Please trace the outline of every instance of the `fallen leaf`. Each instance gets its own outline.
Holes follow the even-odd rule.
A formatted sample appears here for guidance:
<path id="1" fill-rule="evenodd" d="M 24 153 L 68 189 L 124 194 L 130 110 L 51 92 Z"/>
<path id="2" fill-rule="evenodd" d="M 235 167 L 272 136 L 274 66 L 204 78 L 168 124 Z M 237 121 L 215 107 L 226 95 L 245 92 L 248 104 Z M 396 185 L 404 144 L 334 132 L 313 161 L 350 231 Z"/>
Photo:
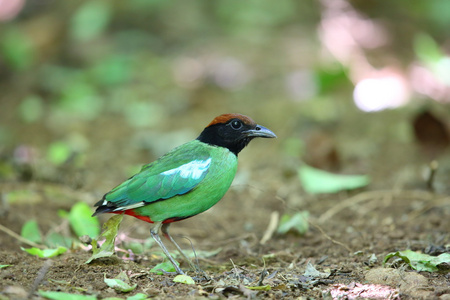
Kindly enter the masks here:
<path id="1" fill-rule="evenodd" d="M 195 282 L 190 276 L 186 275 L 178 275 L 174 277 L 173 281 L 175 282 L 187 284 L 195 284 Z"/>
<path id="2" fill-rule="evenodd" d="M 129 292 L 133 290 L 137 287 L 137 284 L 131 285 L 123 280 L 121 279 L 125 273 L 121 272 L 116 278 L 109 279 L 105 276 L 104 278 L 104 282 L 110 287 L 116 290 L 116 291 L 125 292 Z"/>
<path id="3" fill-rule="evenodd" d="M 345 190 L 350 190 L 360 188 L 365 186 L 369 184 L 369 177 L 366 175 L 343 175 L 330 173 L 325 171 L 314 168 L 305 164 L 304 164 L 298 169 L 298 174 L 303 188 L 307 193 L 311 194 L 330 193 L 334 193 Z"/>
<path id="4" fill-rule="evenodd" d="M 86 203 L 82 202 L 77 202 L 71 209 L 69 215 L 69 221 L 72 228 L 77 235 L 78 236 L 88 235 L 89 237 L 93 238 L 97 237 L 100 233 L 100 228 L 98 219 L 91 216 L 92 214 L 91 208 Z"/>
<path id="5" fill-rule="evenodd" d="M 330 276 L 331 272 L 321 272 L 316 269 L 310 262 L 308 262 L 306 268 L 305 272 L 304 272 L 303 276 L 317 279 L 321 278 L 322 279 L 328 278 Z"/>
<path id="6" fill-rule="evenodd" d="M 176 271 L 174 267 L 170 261 L 166 261 L 157 265 L 150 270 L 150 272 L 155 273 L 159 275 L 163 275 L 165 271 L 166 272 L 168 273 L 172 272 L 176 272 Z"/>
<path id="7" fill-rule="evenodd" d="M 449 131 L 445 123 L 429 111 L 425 111 L 420 113 L 414 118 L 413 123 L 414 132 L 416 140 L 424 154 L 430 159 L 434 159 L 441 154 L 447 149 L 450 144 L 450 136 Z"/>
<path id="8" fill-rule="evenodd" d="M 410 250 L 403 251 L 399 251 L 390 253 L 384 257 L 383 265 L 391 258 L 396 256 L 400 258 L 405 262 L 412 268 L 419 271 L 435 272 L 439 270 L 439 265 L 445 263 L 450 264 L 450 253 L 444 253 L 438 256 L 432 256 L 418 252 Z"/>
<path id="9" fill-rule="evenodd" d="M 308 230 L 309 226 L 308 222 L 309 212 L 307 211 L 300 211 L 302 212 L 298 212 L 291 216 L 287 214 L 283 215 L 280 220 L 280 223 L 277 230 L 277 233 L 281 234 L 285 234 L 291 230 L 293 230 L 297 232 L 301 235 L 305 234 Z"/>
<path id="10" fill-rule="evenodd" d="M 126 298 L 126 300 L 143 300 L 150 299 L 146 294 L 140 293 L 138 293 L 134 295 Z"/>
<path id="11" fill-rule="evenodd" d="M 40 243 L 42 240 L 42 235 L 38 226 L 37 222 L 34 220 L 28 220 L 22 227 L 21 232 L 21 236 L 28 240 L 33 242 L 36 243 Z"/>
<path id="12" fill-rule="evenodd" d="M 57 256 L 66 252 L 67 250 L 67 248 L 63 247 L 59 247 L 56 249 L 40 249 L 35 247 L 29 248 L 26 249 L 26 248 L 21 247 L 22 250 L 25 251 L 30 254 L 33 255 L 37 256 L 41 258 L 49 258 Z"/>
<path id="13" fill-rule="evenodd" d="M 62 292 L 49 291 L 45 291 L 39 290 L 39 293 L 42 297 L 53 300 L 96 300 L 97 298 L 96 296 L 92 295 L 87 295 L 73 294 Z"/>
<path id="14" fill-rule="evenodd" d="M 264 291 L 269 291 L 271 290 L 271 286 L 269 285 L 265 285 L 263 286 L 246 286 L 244 287 L 251 290 Z"/>
<path id="15" fill-rule="evenodd" d="M 115 215 L 108 220 L 108 221 L 103 224 L 103 231 L 100 236 L 107 238 L 100 248 L 97 248 L 97 240 L 94 239 L 92 240 L 93 254 L 85 263 L 87 264 L 96 259 L 103 257 L 111 257 L 114 253 L 115 239 L 117 235 L 120 224 L 123 218 L 122 214 L 118 215 Z"/>

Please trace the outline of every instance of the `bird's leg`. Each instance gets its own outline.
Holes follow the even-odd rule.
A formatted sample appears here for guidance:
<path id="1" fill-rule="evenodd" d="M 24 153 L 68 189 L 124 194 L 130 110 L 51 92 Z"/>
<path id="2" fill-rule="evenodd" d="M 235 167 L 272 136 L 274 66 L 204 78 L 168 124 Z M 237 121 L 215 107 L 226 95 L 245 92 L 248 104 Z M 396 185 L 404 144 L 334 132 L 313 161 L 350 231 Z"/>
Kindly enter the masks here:
<path id="1" fill-rule="evenodd" d="M 161 231 L 167 239 L 171 241 L 175 246 L 179 252 L 189 264 L 192 269 L 199 272 L 204 273 L 199 267 L 193 264 L 193 263 L 188 257 L 182 250 L 181 248 L 175 241 L 171 236 L 168 231 L 170 224 L 171 223 L 164 223 L 166 224 L 162 224 Z"/>
<path id="2" fill-rule="evenodd" d="M 161 227 L 164 228 L 164 225 L 160 222 L 156 222 L 154 226 L 152 227 L 150 231 L 151 235 L 153 238 L 163 251 L 164 253 L 173 265 L 175 268 L 178 274 L 183 274 L 184 276 L 184 273 L 178 265 L 173 257 L 172 257 L 167 249 L 162 242 L 158 234 L 159 231 Z M 163 230 L 164 235 L 166 235 L 166 234 Z"/>

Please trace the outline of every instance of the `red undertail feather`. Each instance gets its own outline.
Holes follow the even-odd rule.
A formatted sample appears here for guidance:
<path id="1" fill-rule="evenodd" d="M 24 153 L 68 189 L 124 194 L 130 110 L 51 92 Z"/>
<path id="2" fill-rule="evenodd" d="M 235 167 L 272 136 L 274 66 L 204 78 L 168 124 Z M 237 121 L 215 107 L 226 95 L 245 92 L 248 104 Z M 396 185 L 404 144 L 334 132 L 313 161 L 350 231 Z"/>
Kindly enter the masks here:
<path id="1" fill-rule="evenodd" d="M 119 214 L 124 214 L 132 216 L 146 222 L 151 223 L 155 223 L 147 216 L 138 215 L 132 210 L 128 210 L 124 211 L 113 211 L 110 213 Z"/>
<path id="2" fill-rule="evenodd" d="M 119 214 L 123 214 L 135 217 L 136 218 L 149 223 L 153 223 L 155 222 L 151 220 L 150 217 L 146 216 L 138 215 L 135 211 L 131 209 L 132 210 L 120 211 L 113 211 L 110 213 Z M 186 219 L 186 217 L 173 217 L 175 218 L 171 218 L 167 219 L 161 223 L 170 223 L 180 221 Z"/>

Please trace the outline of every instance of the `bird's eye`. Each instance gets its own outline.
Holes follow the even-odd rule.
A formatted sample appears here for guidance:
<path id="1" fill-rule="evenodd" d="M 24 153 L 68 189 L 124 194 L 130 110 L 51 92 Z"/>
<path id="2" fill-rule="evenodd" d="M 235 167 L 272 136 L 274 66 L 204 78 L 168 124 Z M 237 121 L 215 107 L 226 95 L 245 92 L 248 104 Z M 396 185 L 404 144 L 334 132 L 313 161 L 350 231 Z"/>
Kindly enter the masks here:
<path id="1" fill-rule="evenodd" d="M 238 120 L 235 120 L 230 123 L 232 128 L 236 130 L 240 129 L 242 127 L 242 123 Z"/>

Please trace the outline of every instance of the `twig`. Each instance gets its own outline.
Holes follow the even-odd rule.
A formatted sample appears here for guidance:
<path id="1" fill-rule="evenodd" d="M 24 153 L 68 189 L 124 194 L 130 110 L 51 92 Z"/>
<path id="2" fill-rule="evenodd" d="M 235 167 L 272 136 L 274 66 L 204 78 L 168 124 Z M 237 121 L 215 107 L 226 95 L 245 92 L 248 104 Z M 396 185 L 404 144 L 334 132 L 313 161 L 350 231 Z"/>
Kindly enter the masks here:
<path id="1" fill-rule="evenodd" d="M 428 166 L 430 171 L 429 175 L 427 179 L 427 187 L 429 191 L 433 192 L 434 190 L 434 182 L 435 176 L 439 166 L 438 162 L 435 160 L 434 160 L 430 162 Z"/>
<path id="2" fill-rule="evenodd" d="M 343 247 L 351 253 L 353 253 L 353 252 L 348 246 L 343 243 L 333 239 L 327 234 L 325 232 L 320 226 L 314 223 L 309 220 L 308 221 L 309 225 L 310 224 L 320 231 L 322 235 L 333 243 L 339 245 Z"/>
<path id="3" fill-rule="evenodd" d="M 23 243 L 36 248 L 44 249 L 47 248 L 43 245 L 38 244 L 28 240 L 25 238 L 19 235 L 13 231 L 6 227 L 0 224 L 0 230 Z"/>
<path id="4" fill-rule="evenodd" d="M 31 299 L 33 296 L 38 287 L 42 282 L 44 278 L 52 264 L 52 261 L 49 259 L 45 261 L 45 262 L 38 272 L 38 273 L 31 289 L 28 295 L 28 299 Z"/>
<path id="5" fill-rule="evenodd" d="M 370 191 L 368 192 L 360 193 L 343 201 L 338 203 L 332 207 L 320 216 L 318 220 L 319 223 L 323 223 L 341 211 L 353 205 L 369 200 L 376 199 L 380 197 L 385 196 L 386 192 L 392 193 L 392 191 Z"/>
<path id="6" fill-rule="evenodd" d="M 325 231 L 318 225 L 309 220 L 307 222 L 319 230 L 323 236 L 332 242 L 343 247 L 351 253 L 353 253 L 353 251 L 346 245 L 341 242 L 335 240 L 325 233 Z M 286 204 L 286 201 L 284 199 L 277 195 L 275 195 L 275 198 L 280 201 Z M 354 204 L 354 200 L 351 198 L 356 198 L 354 197 L 347 199 L 348 200 L 352 199 L 348 205 Z M 367 194 L 364 198 L 365 201 L 367 199 L 365 198 L 370 198 Z M 332 212 L 331 216 L 341 210 L 339 210 L 334 213 Z M 327 214 L 326 213 L 321 216 L 322 219 L 322 217 Z M 272 212 L 271 219 L 272 219 L 273 215 L 273 213 Z M 264 237 L 263 238 L 260 243 L 263 241 Z M 268 224 L 272 223 L 272 221 Z M 360 200 L 357 201 L 360 202 Z M 331 211 L 331 210 L 332 209 L 328 210 Z M 325 218 L 328 219 L 328 217 Z M 268 231 L 267 229 L 266 232 Z"/>
<path id="7" fill-rule="evenodd" d="M 260 244 L 263 245 L 268 241 L 271 239 L 277 228 L 277 227 L 279 220 L 279 215 L 278 211 L 273 211 L 271 214 L 269 224 L 261 240 L 260 239 Z"/>
<path id="8" fill-rule="evenodd" d="M 408 215 L 409 219 L 414 219 L 421 215 L 422 214 L 434 208 L 444 207 L 446 206 L 450 206 L 450 197 L 443 197 L 437 199 L 420 208 L 413 211 Z"/>
<path id="9" fill-rule="evenodd" d="M 250 233 L 235 237 L 225 240 L 216 241 L 212 242 L 208 242 L 202 243 L 202 245 L 211 246 L 211 245 L 215 246 L 226 245 L 234 242 L 237 241 L 245 240 L 251 237 L 253 240 L 257 239 L 257 238 L 254 233 Z"/>
<path id="10" fill-rule="evenodd" d="M 435 200 L 437 196 L 433 193 L 427 191 L 415 190 L 396 191 L 390 190 L 379 190 L 375 191 L 370 191 L 358 194 L 343 201 L 337 204 L 328 210 L 319 217 L 318 220 L 319 223 L 323 223 L 341 211 L 347 208 L 365 201 L 376 200 L 380 198 L 387 197 L 401 197 L 413 199 L 417 199 L 425 201 L 430 201 Z"/>
<path id="11" fill-rule="evenodd" d="M 260 275 L 259 282 L 258 280 L 257 286 L 263 286 L 263 282 L 265 278 L 265 277 L 269 275 L 269 272 L 264 268 Z"/>
<path id="12" fill-rule="evenodd" d="M 269 275 L 269 273 L 266 269 L 266 264 L 264 258 L 262 258 L 264 266 L 263 265 L 263 270 L 260 275 L 260 278 L 258 282 L 257 286 L 262 286 L 263 284 L 264 278 Z"/>
<path id="13" fill-rule="evenodd" d="M 241 279 L 238 272 L 237 268 L 232 259 L 230 257 L 230 260 L 233 266 L 233 270 L 239 281 L 241 284 Z"/>

